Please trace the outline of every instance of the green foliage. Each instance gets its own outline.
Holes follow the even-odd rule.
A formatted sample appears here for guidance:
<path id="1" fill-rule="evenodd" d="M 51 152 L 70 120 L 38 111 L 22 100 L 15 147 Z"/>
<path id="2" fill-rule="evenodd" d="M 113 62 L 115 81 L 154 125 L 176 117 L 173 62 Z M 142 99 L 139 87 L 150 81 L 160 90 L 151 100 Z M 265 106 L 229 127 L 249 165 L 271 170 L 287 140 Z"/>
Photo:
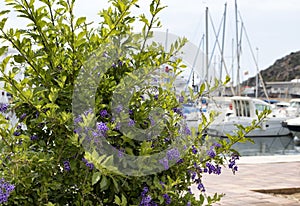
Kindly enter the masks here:
<path id="1" fill-rule="evenodd" d="M 149 6 L 150 18 L 145 15 L 131 16 L 130 8 L 138 5 L 138 0 L 110 0 L 111 6 L 98 13 L 103 20 L 95 30 L 85 17 L 75 17 L 73 11 L 76 0 L 39 0 L 39 7 L 34 0 L 6 0 L 8 10 L 0 11 L 0 40 L 16 50 L 17 54 L 8 55 L 0 64 L 2 76 L 1 81 L 5 82 L 5 90 L 13 95 L 12 109 L 21 120 L 17 125 L 13 125 L 0 116 L 0 136 L 1 162 L 0 175 L 15 185 L 15 190 L 9 198 L 7 205 L 139 205 L 145 196 L 151 195 L 153 201 L 160 205 L 165 205 L 167 201 L 162 195 L 167 194 L 172 200 L 171 205 L 199 205 L 219 201 L 222 195 L 217 194 L 212 197 L 207 197 L 201 192 L 196 196 L 188 192 L 189 187 L 194 183 L 200 184 L 203 173 L 198 168 L 207 168 L 207 163 L 219 166 L 226 164 L 224 154 L 231 154 L 231 145 L 223 141 L 214 148 L 216 156 L 211 158 L 205 153 L 211 146 L 202 137 L 203 131 L 212 119 L 213 115 L 208 120 L 204 115 L 197 131 L 187 132 L 188 139 L 180 143 L 186 147 L 178 162 L 168 169 L 156 173 L 146 174 L 139 170 L 131 176 L 125 174 L 113 164 L 120 159 L 121 169 L 125 170 L 140 164 L 147 168 L 159 169 L 159 165 L 148 162 L 148 157 L 168 148 L 183 132 L 178 126 L 183 118 L 180 112 L 173 110 L 180 106 L 172 86 L 175 79 L 180 73 L 179 68 L 186 68 L 180 59 L 170 60 L 180 52 L 187 39 L 178 39 L 167 52 L 158 43 L 147 44 L 147 40 L 152 36 L 152 29 L 161 25 L 157 15 L 164 8 L 158 0 L 152 0 Z M 171 65 L 174 76 L 170 78 L 170 82 L 156 88 L 154 92 L 147 86 L 135 91 L 129 102 L 130 113 L 113 120 L 112 115 L 114 108 L 112 103 L 114 95 L 126 94 L 128 90 L 147 81 L 147 76 L 156 74 L 158 68 L 165 64 Z M 94 135 L 93 130 L 88 128 L 95 127 L 96 122 L 105 124 L 107 128 L 101 138 L 105 137 L 108 144 L 113 146 L 120 152 L 120 156 L 126 154 L 144 157 L 138 162 L 126 162 L 114 155 L 105 155 L 95 147 L 96 139 L 91 140 L 87 147 L 83 146 L 87 138 Z M 81 109 L 72 102 L 76 84 L 83 88 L 90 85 L 95 86 L 78 92 L 87 92 L 78 101 L 88 104 L 92 102 L 94 106 L 91 111 L 74 116 Z M 25 29 L 12 28 L 6 29 L 6 15 L 13 9 L 20 18 L 25 18 L 30 22 Z M 161 122 L 154 128 L 161 132 L 156 139 L 142 142 L 132 138 L 140 131 L 150 131 L 152 122 Z M 99 57 L 107 70 L 99 72 L 93 71 L 80 79 L 80 72 L 90 66 L 96 66 L 93 56 Z M 120 120 L 134 120 L 134 127 L 130 130 L 122 132 L 117 129 Z M 134 34 L 132 28 L 133 22 L 139 22 L 143 24 L 142 34 Z M 204 95 L 210 85 L 202 84 L 198 95 L 190 94 L 194 99 Z M 229 137 L 232 143 L 245 140 L 242 132 L 236 137 Z M 7 52 L 9 46 L 0 46 L 0 56 Z M 15 78 L 17 74 L 23 72 L 25 77 L 19 81 Z M 78 129 L 87 129 L 85 135 L 78 135 Z M 240 127 L 240 131 L 249 132 L 249 128 Z M 81 118 L 77 125 L 73 123 L 75 118 Z M 197 172 L 197 181 L 191 176 Z M 217 82 L 214 89 L 223 83 Z M 101 115 L 101 111 L 107 111 L 106 115 Z M 27 126 L 20 130 L 19 125 Z M 7 73 L 7 67 L 13 68 Z M 155 110 L 159 115 L 152 115 Z M 192 150 L 197 147 L 197 154 Z M 144 187 L 149 189 L 146 193 Z M 19 136 L 14 132 L 20 132 Z"/>

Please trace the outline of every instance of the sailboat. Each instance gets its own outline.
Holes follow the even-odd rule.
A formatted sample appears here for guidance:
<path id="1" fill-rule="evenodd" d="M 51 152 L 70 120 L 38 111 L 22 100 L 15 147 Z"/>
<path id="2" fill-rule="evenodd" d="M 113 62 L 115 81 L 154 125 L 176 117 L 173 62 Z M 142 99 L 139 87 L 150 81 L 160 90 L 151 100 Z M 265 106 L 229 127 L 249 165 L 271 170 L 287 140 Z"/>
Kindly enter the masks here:
<path id="1" fill-rule="evenodd" d="M 231 98 L 230 110 L 225 114 L 225 118 L 216 118 L 216 120 L 209 125 L 205 133 L 210 136 L 217 137 L 226 138 L 228 133 L 230 135 L 235 135 L 237 131 L 237 123 L 244 126 L 250 126 L 253 120 L 257 120 L 257 116 L 256 112 L 261 112 L 265 109 L 271 109 L 270 105 L 264 101 L 259 99 L 239 96 L 235 96 Z M 292 135 L 291 131 L 285 127 L 282 126 L 282 122 L 286 120 L 286 117 L 276 117 L 272 113 L 265 119 L 264 119 L 259 128 L 255 129 L 249 133 L 244 136 L 252 138 L 259 137 L 291 137 Z"/>

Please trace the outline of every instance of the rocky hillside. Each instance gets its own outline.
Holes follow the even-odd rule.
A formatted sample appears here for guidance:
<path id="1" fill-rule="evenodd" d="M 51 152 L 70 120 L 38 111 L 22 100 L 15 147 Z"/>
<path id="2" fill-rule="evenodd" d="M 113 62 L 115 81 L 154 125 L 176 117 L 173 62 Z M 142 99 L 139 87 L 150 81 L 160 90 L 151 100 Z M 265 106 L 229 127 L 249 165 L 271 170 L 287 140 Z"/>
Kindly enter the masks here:
<path id="1" fill-rule="evenodd" d="M 278 81 L 290 81 L 293 79 L 300 79 L 300 51 L 296 52 L 293 52 L 290 54 L 280 59 L 276 60 L 276 61 L 273 65 L 266 69 L 261 71 L 262 76 L 265 82 Z M 254 86 L 255 84 L 255 77 L 254 77 L 247 79 L 249 87 L 250 86 Z M 246 83 L 245 81 L 244 84 Z"/>

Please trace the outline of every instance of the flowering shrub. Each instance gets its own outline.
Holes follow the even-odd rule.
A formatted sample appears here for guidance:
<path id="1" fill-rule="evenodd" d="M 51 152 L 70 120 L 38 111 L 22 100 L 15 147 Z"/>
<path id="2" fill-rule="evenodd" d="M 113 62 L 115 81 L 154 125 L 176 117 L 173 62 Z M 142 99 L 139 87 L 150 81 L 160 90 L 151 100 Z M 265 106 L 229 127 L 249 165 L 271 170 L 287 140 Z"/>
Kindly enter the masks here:
<path id="1" fill-rule="evenodd" d="M 11 108 L 1 103 L 1 112 L 11 109 L 19 118 L 19 123 L 13 124 L 2 115 L 0 120 L 1 180 L 0 203 L 11 205 L 191 205 L 211 204 L 219 200 L 222 195 L 204 196 L 205 188 L 201 180 L 203 175 L 220 175 L 222 167 L 228 165 L 235 172 L 237 168 L 238 153 L 230 148 L 235 142 L 246 141 L 243 132 L 249 132 L 249 128 L 240 127 L 240 131 L 237 136 L 230 136 L 228 141 L 211 142 L 203 138 L 202 133 L 211 120 L 202 115 L 202 121 L 197 130 L 189 128 L 185 122 L 180 106 L 186 99 L 184 94 L 177 94 L 173 89 L 174 80 L 184 66 L 180 58 L 174 59 L 187 41 L 179 38 L 167 52 L 160 44 L 146 42 L 153 35 L 152 28 L 161 26 L 157 14 L 164 8 L 158 0 L 152 0 L 149 9 L 149 18 L 144 14 L 132 16 L 130 12 L 132 7 L 138 7 L 138 0 L 110 0 L 112 6 L 100 12 L 101 21 L 98 29 L 94 29 L 85 17 L 76 18 L 73 11 L 75 0 L 40 0 L 38 5 L 32 0 L 6 0 L 7 6 L 29 22 L 26 29 L 5 29 L 6 15 L 10 10 L 1 10 L 0 39 L 6 43 L 0 49 L 0 55 L 6 54 L 8 47 L 13 47 L 18 54 L 8 54 L 0 64 L 2 74 L 1 81 L 5 82 L 5 90 L 12 94 L 14 101 Z M 165 78 L 157 68 L 168 63 L 174 75 L 166 75 L 169 80 L 159 84 Z M 132 24 L 139 20 L 143 25 L 142 33 L 138 34 L 132 33 Z M 191 99 L 202 96 L 206 85 L 202 84 L 199 94 L 195 96 L 191 93 Z M 24 72 L 24 79 L 16 80 L 15 75 Z M 190 190 L 193 184 L 197 185 L 198 191 Z M 232 157 L 228 163 L 226 156 Z"/>

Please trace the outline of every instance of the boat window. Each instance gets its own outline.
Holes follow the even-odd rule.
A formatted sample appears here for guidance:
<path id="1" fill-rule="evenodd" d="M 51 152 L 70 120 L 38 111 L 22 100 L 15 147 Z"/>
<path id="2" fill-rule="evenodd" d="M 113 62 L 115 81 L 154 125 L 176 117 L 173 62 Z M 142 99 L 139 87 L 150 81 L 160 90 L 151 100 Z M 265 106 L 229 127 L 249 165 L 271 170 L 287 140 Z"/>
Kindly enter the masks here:
<path id="1" fill-rule="evenodd" d="M 239 116 L 250 117 L 250 106 L 249 101 L 241 100 L 234 100 L 234 101 L 236 116 Z"/>
<path id="2" fill-rule="evenodd" d="M 248 101 L 245 101 L 245 102 L 244 106 L 245 104 L 244 116 L 249 117 L 250 117 L 250 105 Z"/>
<path id="3" fill-rule="evenodd" d="M 263 110 L 268 109 L 269 111 L 270 107 L 269 106 L 262 104 L 255 104 L 256 111 L 257 110 L 260 112 L 265 111 Z"/>
<path id="4" fill-rule="evenodd" d="M 291 107 L 295 108 L 300 107 L 300 102 L 291 102 L 290 105 Z"/>
<path id="5" fill-rule="evenodd" d="M 235 108 L 236 116 L 241 116 L 241 113 L 240 104 L 238 100 L 234 100 L 234 104 Z"/>

